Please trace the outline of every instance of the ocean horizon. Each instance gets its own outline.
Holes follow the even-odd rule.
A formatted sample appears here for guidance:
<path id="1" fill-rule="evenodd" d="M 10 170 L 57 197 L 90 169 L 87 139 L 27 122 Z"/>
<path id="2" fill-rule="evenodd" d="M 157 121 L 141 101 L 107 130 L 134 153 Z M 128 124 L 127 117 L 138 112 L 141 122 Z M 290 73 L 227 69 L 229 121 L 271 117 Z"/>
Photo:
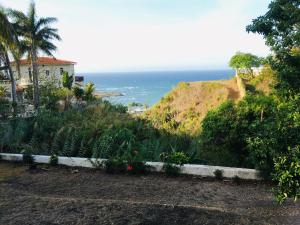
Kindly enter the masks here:
<path id="1" fill-rule="evenodd" d="M 158 72 L 160 71 L 150 72 L 124 72 L 92 73 L 82 73 L 78 74 L 85 77 L 85 83 L 91 82 L 95 84 L 96 92 L 114 92 L 121 93 L 122 96 L 107 97 L 106 99 L 113 103 L 127 105 L 134 102 L 149 106 L 151 107 L 161 99 L 164 95 L 170 91 L 180 82 L 186 82 L 203 81 L 216 80 L 229 79 L 235 74 L 234 70 L 226 69 L 228 70 L 208 70 L 186 71 L 166 71 Z"/>

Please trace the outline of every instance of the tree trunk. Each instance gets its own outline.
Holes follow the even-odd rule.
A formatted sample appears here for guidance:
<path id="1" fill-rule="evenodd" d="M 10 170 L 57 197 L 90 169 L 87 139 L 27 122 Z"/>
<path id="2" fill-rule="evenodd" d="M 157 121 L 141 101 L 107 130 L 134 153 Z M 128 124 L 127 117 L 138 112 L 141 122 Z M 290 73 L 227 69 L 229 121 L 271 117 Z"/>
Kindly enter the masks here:
<path id="1" fill-rule="evenodd" d="M 17 59 L 14 61 L 16 62 L 16 66 L 18 77 L 18 79 L 21 79 L 21 72 L 20 65 L 20 61 L 21 60 Z"/>
<path id="2" fill-rule="evenodd" d="M 13 102 L 17 102 L 16 85 L 16 84 L 13 73 L 11 67 L 9 58 L 7 52 L 4 53 L 5 57 L 5 63 L 8 69 L 9 74 L 11 83 L 12 94 L 12 98 Z"/>
<path id="3" fill-rule="evenodd" d="M 31 64 L 33 80 L 33 96 L 34 106 L 36 110 L 39 106 L 39 88 L 38 73 L 37 56 L 36 51 L 32 49 L 30 58 L 31 60 Z"/>

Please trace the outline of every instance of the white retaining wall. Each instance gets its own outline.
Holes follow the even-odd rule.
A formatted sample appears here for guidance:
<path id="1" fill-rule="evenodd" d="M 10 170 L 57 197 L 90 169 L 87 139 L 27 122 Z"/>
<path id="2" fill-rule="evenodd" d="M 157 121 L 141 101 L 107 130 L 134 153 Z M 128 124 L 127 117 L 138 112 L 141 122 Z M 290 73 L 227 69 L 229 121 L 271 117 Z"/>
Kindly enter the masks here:
<path id="1" fill-rule="evenodd" d="M 214 172 L 217 170 L 222 170 L 224 178 L 233 178 L 237 175 L 240 179 L 253 180 L 260 180 L 259 171 L 253 169 L 237 168 L 226 167 L 214 166 L 202 165 L 190 164 L 186 164 L 181 167 L 182 168 L 181 173 L 184 174 L 201 176 L 206 177 L 215 177 Z M 106 159 L 99 159 L 101 160 L 83 158 L 67 157 L 58 157 L 58 165 L 64 165 L 72 167 L 82 167 L 91 168 L 95 167 L 95 164 L 99 164 Z M 0 153 L 1 159 L 8 161 L 22 161 L 22 154 L 14 154 Z M 162 172 L 163 163 L 159 162 L 146 162 L 147 165 L 151 166 L 151 171 Z M 36 163 L 41 163 L 48 164 L 51 156 L 33 155 L 34 159 Z"/>

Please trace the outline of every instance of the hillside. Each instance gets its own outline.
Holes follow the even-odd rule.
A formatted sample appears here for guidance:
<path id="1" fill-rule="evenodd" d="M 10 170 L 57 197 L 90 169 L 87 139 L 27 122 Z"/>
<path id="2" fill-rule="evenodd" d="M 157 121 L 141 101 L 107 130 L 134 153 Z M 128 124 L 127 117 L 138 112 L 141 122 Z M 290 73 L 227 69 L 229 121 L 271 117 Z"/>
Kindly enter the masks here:
<path id="1" fill-rule="evenodd" d="M 174 89 L 161 99 L 158 103 L 145 113 L 144 117 L 152 121 L 156 127 L 164 128 L 169 130 L 184 131 L 188 130 L 194 135 L 199 129 L 201 122 L 209 110 L 214 109 L 227 100 L 239 101 L 240 95 L 235 78 L 229 80 L 212 81 L 198 82 L 192 82 L 188 83 L 184 82 L 179 83 Z"/>
<path id="2" fill-rule="evenodd" d="M 201 122 L 209 111 L 218 107 L 224 102 L 228 100 L 239 101 L 245 95 L 245 90 L 253 92 L 262 92 L 268 95 L 271 91 L 270 86 L 275 85 L 273 72 L 269 67 L 265 67 L 260 76 L 250 79 L 240 79 L 244 83 L 237 82 L 236 77 L 229 80 L 208 81 L 202 82 L 181 82 L 170 92 L 161 99 L 157 104 L 144 113 L 143 117 L 151 121 L 155 127 L 162 128 L 175 133 L 184 133 L 188 132 L 189 134 L 196 135 L 200 130 Z"/>

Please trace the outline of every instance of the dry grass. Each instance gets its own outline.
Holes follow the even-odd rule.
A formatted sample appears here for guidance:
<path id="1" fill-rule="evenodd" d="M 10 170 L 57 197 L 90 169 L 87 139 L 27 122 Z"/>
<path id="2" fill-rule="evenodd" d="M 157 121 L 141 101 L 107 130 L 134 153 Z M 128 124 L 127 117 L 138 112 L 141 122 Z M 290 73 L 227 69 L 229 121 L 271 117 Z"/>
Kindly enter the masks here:
<path id="1" fill-rule="evenodd" d="M 209 111 L 217 107 L 221 104 L 227 100 L 239 101 L 240 95 L 238 89 L 235 78 L 230 80 L 210 81 L 200 82 L 180 83 L 156 105 L 145 114 L 150 120 L 154 117 L 159 117 L 166 112 L 166 110 L 172 111 L 174 115 L 174 120 L 180 123 L 180 126 L 192 133 L 198 132 L 201 125 L 201 122 Z"/>

